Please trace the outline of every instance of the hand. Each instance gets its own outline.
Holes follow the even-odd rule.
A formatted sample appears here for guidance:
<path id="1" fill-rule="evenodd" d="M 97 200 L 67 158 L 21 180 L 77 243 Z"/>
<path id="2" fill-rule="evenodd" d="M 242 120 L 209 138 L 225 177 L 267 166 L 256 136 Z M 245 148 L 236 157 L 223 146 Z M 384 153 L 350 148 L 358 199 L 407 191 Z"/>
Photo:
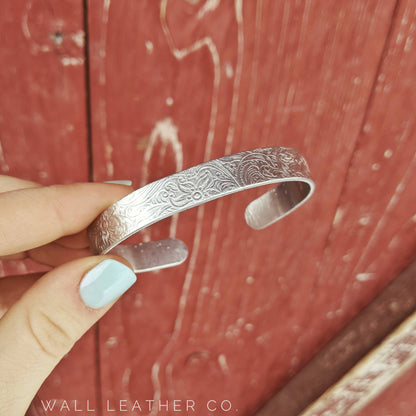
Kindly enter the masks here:
<path id="1" fill-rule="evenodd" d="M 42 276 L 11 276 L 0 279 L 0 314 L 6 312 L 0 319 L 0 402 L 1 415 L 23 415 L 43 381 L 78 339 L 111 307 L 115 300 L 133 284 L 137 278 L 123 258 L 112 256 L 90 256 L 85 229 L 104 209 L 131 191 L 131 187 L 108 184 L 79 184 L 44 187 L 34 183 L 0 175 L 0 259 L 21 259 L 28 257 L 38 262 L 52 266 L 52 270 Z"/>

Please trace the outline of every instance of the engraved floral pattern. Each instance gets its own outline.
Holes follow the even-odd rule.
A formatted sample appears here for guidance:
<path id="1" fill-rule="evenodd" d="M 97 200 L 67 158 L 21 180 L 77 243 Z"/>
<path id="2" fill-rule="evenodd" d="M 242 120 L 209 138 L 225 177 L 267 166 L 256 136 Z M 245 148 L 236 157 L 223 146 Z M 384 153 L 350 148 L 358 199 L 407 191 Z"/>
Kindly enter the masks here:
<path id="1" fill-rule="evenodd" d="M 177 213 L 228 194 L 240 191 L 249 187 L 281 182 L 288 178 L 296 178 L 300 181 L 309 182 L 309 170 L 305 160 L 300 153 L 293 149 L 280 147 L 259 149 L 238 153 L 198 165 L 186 170 L 164 178 L 149 184 L 139 189 L 112 205 L 97 218 L 90 227 L 88 233 L 91 247 L 95 253 L 102 253 L 106 252 L 132 234 L 162 219 Z"/>

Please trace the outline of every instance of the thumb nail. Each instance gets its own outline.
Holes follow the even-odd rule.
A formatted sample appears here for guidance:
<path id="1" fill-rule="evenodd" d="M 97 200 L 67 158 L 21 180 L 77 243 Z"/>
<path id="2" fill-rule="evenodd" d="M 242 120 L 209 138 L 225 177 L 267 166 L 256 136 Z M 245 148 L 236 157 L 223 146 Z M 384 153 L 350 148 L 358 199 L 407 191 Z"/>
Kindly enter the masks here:
<path id="1" fill-rule="evenodd" d="M 121 185 L 130 186 L 132 185 L 132 181 L 130 180 L 116 180 L 112 181 L 106 181 L 103 183 L 113 184 L 117 184 Z"/>
<path id="2" fill-rule="evenodd" d="M 137 279 L 135 273 L 127 266 L 113 259 L 106 259 L 85 274 L 81 281 L 79 289 L 80 295 L 84 303 L 89 307 L 96 309 L 103 307 L 107 305 L 115 300 L 124 293 L 134 284 Z"/>

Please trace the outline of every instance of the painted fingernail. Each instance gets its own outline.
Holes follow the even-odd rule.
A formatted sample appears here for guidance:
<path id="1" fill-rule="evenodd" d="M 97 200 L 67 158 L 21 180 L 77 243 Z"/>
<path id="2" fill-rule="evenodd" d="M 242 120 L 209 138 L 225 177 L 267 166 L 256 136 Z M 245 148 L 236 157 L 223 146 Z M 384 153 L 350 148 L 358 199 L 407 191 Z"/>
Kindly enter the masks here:
<path id="1" fill-rule="evenodd" d="M 113 259 L 106 259 L 85 274 L 81 281 L 79 290 L 81 298 L 86 305 L 94 309 L 98 309 L 107 305 L 116 299 L 129 289 L 134 284 L 137 279 L 135 273 L 127 266 Z"/>
<path id="2" fill-rule="evenodd" d="M 116 184 L 128 186 L 130 186 L 132 185 L 132 181 L 130 180 L 117 180 L 113 181 L 106 181 L 103 183 Z"/>

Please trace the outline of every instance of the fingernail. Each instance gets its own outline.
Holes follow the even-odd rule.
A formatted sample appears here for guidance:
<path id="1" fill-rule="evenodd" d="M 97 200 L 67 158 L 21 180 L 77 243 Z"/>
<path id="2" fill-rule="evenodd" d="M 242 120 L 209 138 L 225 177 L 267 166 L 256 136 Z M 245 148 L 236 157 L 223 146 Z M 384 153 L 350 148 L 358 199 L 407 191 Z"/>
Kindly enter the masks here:
<path id="1" fill-rule="evenodd" d="M 106 259 L 89 271 L 85 275 L 81 281 L 79 290 L 81 298 L 86 305 L 94 309 L 98 309 L 107 305 L 116 299 L 129 289 L 134 284 L 137 279 L 135 273 L 127 266 L 113 259 Z"/>
<path id="2" fill-rule="evenodd" d="M 132 185 L 132 181 L 130 180 L 117 180 L 113 181 L 106 181 L 103 183 L 116 184 L 128 186 L 130 186 Z"/>

